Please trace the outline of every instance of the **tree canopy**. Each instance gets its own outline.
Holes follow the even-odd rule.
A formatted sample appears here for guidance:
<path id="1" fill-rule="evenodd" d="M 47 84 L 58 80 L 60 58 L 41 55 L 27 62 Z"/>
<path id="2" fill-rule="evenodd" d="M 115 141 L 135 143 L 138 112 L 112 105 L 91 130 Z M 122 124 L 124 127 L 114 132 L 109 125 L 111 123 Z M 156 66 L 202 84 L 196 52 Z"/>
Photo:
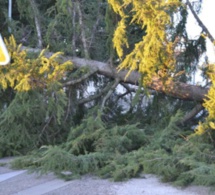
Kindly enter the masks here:
<path id="1" fill-rule="evenodd" d="M 103 177 L 112 177 L 116 180 L 137 176 L 140 172 L 161 174 L 165 181 L 172 181 L 180 185 L 187 185 L 191 183 L 210 185 L 214 185 L 215 133 L 215 71 L 213 62 L 203 61 L 206 52 L 206 38 L 214 44 L 214 38 L 199 17 L 202 1 L 191 2 L 187 0 L 106 0 L 46 0 L 13 1 L 11 6 L 12 12 L 12 18 L 8 17 L 9 2 L 0 0 L 0 16 L 1 33 L 4 38 L 11 57 L 11 62 L 6 66 L 0 67 L 0 146 L 0 156 L 19 155 L 28 155 L 14 162 L 15 167 L 24 167 L 39 168 L 41 172 L 51 171 L 70 180 L 75 175 L 93 172 Z M 202 31 L 196 39 L 189 39 L 186 27 L 189 9 L 192 13 Z M 205 82 L 201 85 L 191 84 L 193 76 L 200 66 Z M 64 170 L 70 170 L 75 174 L 68 176 L 62 175 Z"/>

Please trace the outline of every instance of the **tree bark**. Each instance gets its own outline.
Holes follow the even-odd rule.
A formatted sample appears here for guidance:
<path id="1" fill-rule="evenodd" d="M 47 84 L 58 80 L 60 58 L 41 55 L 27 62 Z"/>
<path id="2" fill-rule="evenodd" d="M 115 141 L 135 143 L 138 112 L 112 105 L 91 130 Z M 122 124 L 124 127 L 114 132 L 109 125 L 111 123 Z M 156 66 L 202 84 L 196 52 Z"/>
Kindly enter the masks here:
<path id="1" fill-rule="evenodd" d="M 199 25 L 206 34 L 212 43 L 214 43 L 215 39 L 214 38 L 210 32 L 204 24 L 200 19 L 199 17 L 194 10 L 189 0 L 187 0 L 187 4 L 191 11 L 194 17 L 198 23 Z"/>
<path id="2" fill-rule="evenodd" d="M 177 123 L 183 125 L 185 124 L 183 123 L 185 123 L 197 115 L 200 111 L 204 109 L 204 108 L 201 104 L 197 104 L 192 110 L 185 114 L 185 115 L 182 119 L 182 120 Z"/>
<path id="3" fill-rule="evenodd" d="M 156 90 L 157 92 L 166 94 L 166 95 L 174 97 L 179 99 L 199 102 L 201 103 L 206 96 L 205 96 L 207 93 L 209 88 L 189 84 L 180 82 L 175 82 L 173 81 L 167 84 L 163 84 L 165 83 L 158 77 L 153 77 L 151 82 L 147 87 L 150 89 Z M 88 67 L 93 71 L 94 71 L 99 74 L 116 79 L 116 78 L 119 79 L 119 82 L 129 83 L 135 85 L 139 85 L 140 74 L 138 72 L 134 71 L 127 77 L 126 76 L 128 72 L 128 71 L 125 70 L 121 71 L 117 71 L 117 69 L 112 67 L 109 63 L 102 62 L 98 61 L 75 57 L 66 56 L 62 56 L 62 61 L 72 61 L 75 68 Z M 37 52 L 41 51 L 39 49 L 35 49 L 23 47 L 22 49 L 25 49 L 29 52 Z M 51 52 L 46 52 L 45 56 L 49 57 L 53 55 L 53 53 Z M 67 83 L 69 82 L 68 80 Z"/>
<path id="4" fill-rule="evenodd" d="M 202 102 L 206 95 L 208 91 L 208 88 L 203 87 L 184 83 L 180 82 L 176 82 L 172 81 L 168 85 L 164 84 L 162 80 L 161 79 L 157 77 L 153 77 L 151 82 L 147 87 L 161 93 L 165 93 L 167 95 L 180 99 L 185 100 L 189 100 L 193 101 Z M 124 70 L 119 72 L 115 69 L 111 69 L 108 63 L 101 62 L 97 61 L 83 59 L 79 58 L 66 57 L 63 59 L 67 60 L 71 60 L 77 68 L 78 67 L 88 66 L 92 69 L 97 69 L 98 73 L 99 73 L 106 76 L 114 78 L 119 78 L 120 82 L 130 83 L 131 84 L 138 85 L 139 83 L 140 75 L 138 72 L 134 71 L 127 77 L 126 76 L 128 72 Z"/>

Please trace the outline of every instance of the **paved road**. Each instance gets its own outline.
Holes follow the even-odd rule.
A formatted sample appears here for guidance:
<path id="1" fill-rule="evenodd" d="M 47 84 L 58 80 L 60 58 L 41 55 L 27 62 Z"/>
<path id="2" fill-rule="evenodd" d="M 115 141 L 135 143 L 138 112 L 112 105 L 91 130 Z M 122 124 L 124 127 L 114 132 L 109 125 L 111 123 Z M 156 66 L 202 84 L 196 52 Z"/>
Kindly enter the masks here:
<path id="1" fill-rule="evenodd" d="M 40 177 L 36 174 L 30 174 L 25 170 L 11 170 L 8 163 L 11 159 L 0 159 L 0 195 L 205 195 L 209 194 L 208 189 L 204 187 L 191 187 L 184 189 L 175 188 L 167 184 L 162 183 L 155 177 L 150 175 L 146 175 L 146 178 L 136 179 L 132 179 L 127 182 L 112 182 L 108 180 L 103 180 L 93 176 L 85 176 L 80 179 L 71 181 L 65 181 L 57 178 L 52 174 L 44 175 Z M 215 195 L 215 192 L 210 194 Z"/>
<path id="2" fill-rule="evenodd" d="M 114 183 L 107 180 L 102 180 L 92 176 L 85 176 L 80 179 L 71 181 L 65 181 L 57 178 L 52 174 L 45 175 L 41 176 L 35 173 L 32 174 L 25 170 L 11 170 L 7 164 L 3 164 L 9 159 L 0 160 L 0 175 L 0 195 L 114 195 L 114 192 L 112 192 L 112 187 Z"/>

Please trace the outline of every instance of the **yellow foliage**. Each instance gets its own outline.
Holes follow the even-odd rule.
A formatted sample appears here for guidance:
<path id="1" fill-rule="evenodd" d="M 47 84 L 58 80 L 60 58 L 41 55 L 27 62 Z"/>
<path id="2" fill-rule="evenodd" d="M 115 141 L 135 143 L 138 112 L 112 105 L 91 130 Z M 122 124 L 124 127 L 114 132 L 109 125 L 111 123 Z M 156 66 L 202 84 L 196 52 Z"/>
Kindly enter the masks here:
<path id="1" fill-rule="evenodd" d="M 108 0 L 108 1 L 111 5 L 115 5 L 113 6 L 113 10 L 117 13 L 122 16 L 125 16 L 125 13 L 124 13 L 121 5 L 119 1 L 117 0 Z"/>
<path id="2" fill-rule="evenodd" d="M 182 1 L 178 0 L 107 0 L 113 9 L 121 18 L 114 34 L 113 41 L 115 49 L 122 61 L 118 68 L 119 70 L 124 69 L 129 70 L 127 76 L 134 70 L 138 70 L 143 76 L 142 84 L 146 85 L 150 83 L 153 76 L 158 76 L 162 78 L 165 83 L 170 82 L 171 76 L 174 72 L 175 62 L 174 51 L 175 43 L 171 42 L 168 35 L 168 28 L 171 24 L 171 14 L 177 13 L 179 6 L 183 6 Z M 203 105 L 207 110 L 209 114 L 204 123 L 200 123 L 196 130 L 196 134 L 200 135 L 210 130 L 215 130 L 215 65 L 209 65 L 207 74 L 212 82 L 212 84 L 204 101 Z M 124 55 L 124 48 L 129 46 L 126 34 L 126 29 L 128 25 L 128 17 L 131 17 L 130 24 L 134 23 L 139 25 L 142 29 L 146 29 L 146 35 L 143 36 L 141 41 L 135 44 L 134 49 L 128 54 Z M 203 33 L 201 36 L 205 38 L 208 36 Z M 181 71 L 177 76 L 183 73 Z"/>
<path id="3" fill-rule="evenodd" d="M 214 122 L 209 122 L 210 127 L 213 129 L 215 129 L 215 125 Z"/>
<path id="4" fill-rule="evenodd" d="M 205 120 L 201 125 L 197 127 L 196 134 L 200 134 L 200 135 L 206 132 L 208 131 L 206 130 L 215 130 L 215 123 L 212 121 L 215 121 L 215 64 L 209 64 L 207 68 L 207 74 L 212 83 L 208 92 L 208 94 L 207 94 L 203 104 L 204 108 L 208 111 L 208 115 Z"/>
<path id="5" fill-rule="evenodd" d="M 72 63 L 69 61 L 62 63 L 59 60 L 59 56 L 63 53 L 59 52 L 54 54 L 49 58 L 45 57 L 45 51 L 47 50 L 42 50 L 38 57 L 36 59 L 32 59 L 27 56 L 27 50 L 21 50 L 21 45 L 17 45 L 15 40 L 12 35 L 8 40 L 5 40 L 8 49 L 12 60 L 10 64 L 6 66 L 1 66 L 0 69 L 0 79 L 1 77 L 0 84 L 4 90 L 9 87 L 13 88 L 18 91 L 26 91 L 37 88 L 48 88 L 53 85 L 53 83 L 59 82 L 63 77 L 68 69 L 72 69 Z"/>
<path id="6" fill-rule="evenodd" d="M 170 12 L 177 12 L 177 9 L 181 4 L 179 0 L 146 0 L 142 1 L 136 0 L 124 0 L 120 1 L 116 0 L 108 0 L 109 4 L 112 6 L 114 11 L 121 16 L 121 20 L 118 24 L 117 28 L 114 34 L 113 43 L 119 57 L 122 58 L 123 56 L 123 48 L 128 45 L 126 34 L 126 19 L 128 18 L 128 14 L 132 17 L 131 24 L 135 23 L 139 25 L 143 28 L 147 27 L 147 34 L 143 37 L 141 41 L 135 45 L 135 47 L 131 53 L 125 56 L 118 68 L 119 70 L 124 69 L 129 69 L 128 76 L 132 70 L 137 70 L 144 75 L 144 82 L 150 82 L 153 75 L 157 74 L 158 70 L 165 69 L 173 69 L 175 63 L 174 54 L 174 47 L 173 43 L 169 41 L 166 32 L 168 27 L 171 23 L 171 19 Z M 130 12 L 126 15 L 127 8 L 131 9 L 132 15 Z"/>
<path id="7" fill-rule="evenodd" d="M 128 43 L 126 37 L 126 28 L 125 21 L 123 20 L 121 20 L 118 25 L 117 29 L 115 31 L 113 40 L 114 46 L 115 47 L 118 54 L 120 58 L 123 56 L 123 48 L 122 48 L 125 44 L 128 48 Z"/>
<path id="8" fill-rule="evenodd" d="M 199 135 L 203 135 L 201 134 L 205 133 L 205 129 L 204 125 L 200 122 L 196 130 L 195 131 L 196 134 Z"/>

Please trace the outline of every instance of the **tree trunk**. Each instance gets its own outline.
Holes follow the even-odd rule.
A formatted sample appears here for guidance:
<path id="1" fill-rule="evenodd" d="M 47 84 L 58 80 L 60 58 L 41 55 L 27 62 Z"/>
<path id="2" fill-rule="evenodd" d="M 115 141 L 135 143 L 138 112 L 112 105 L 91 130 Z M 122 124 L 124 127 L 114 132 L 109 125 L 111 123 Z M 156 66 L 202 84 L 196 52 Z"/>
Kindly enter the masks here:
<path id="1" fill-rule="evenodd" d="M 203 102 L 203 99 L 207 97 L 205 96 L 208 92 L 208 88 L 179 82 L 175 82 L 173 81 L 168 84 L 164 84 L 162 80 L 161 79 L 157 77 L 153 77 L 151 82 L 148 86 L 148 88 L 155 90 L 160 93 L 163 93 L 169 96 L 171 96 L 179 99 L 199 102 Z M 62 56 L 62 60 L 65 61 L 72 61 L 74 66 L 77 68 L 84 67 L 89 67 L 91 70 L 96 72 L 102 75 L 113 78 L 118 78 L 120 82 L 129 83 L 134 85 L 138 85 L 139 83 L 140 75 L 138 72 L 134 71 L 127 77 L 126 76 L 128 72 L 128 71 L 123 70 L 118 72 L 115 67 L 114 70 L 110 64 L 98 61 L 86 59 L 75 57 L 66 56 Z M 23 47 L 23 49 L 25 49 L 30 52 L 38 52 L 41 50 Z M 50 52 L 46 52 L 46 56 L 49 57 L 54 54 Z"/>
<path id="2" fill-rule="evenodd" d="M 173 81 L 167 85 L 165 85 L 161 79 L 157 77 L 153 77 L 151 82 L 148 87 L 151 89 L 158 91 L 156 92 L 164 93 L 167 95 L 180 99 L 193 101 L 202 102 L 206 95 L 208 91 L 208 88 L 206 88 L 199 86 L 184 83 L 180 82 L 173 82 Z M 74 66 L 79 67 L 88 66 L 92 69 L 97 69 L 98 73 L 99 73 L 106 76 L 114 78 L 119 78 L 120 82 L 130 83 L 131 84 L 138 85 L 139 83 L 140 75 L 139 73 L 135 71 L 131 73 L 127 78 L 126 76 L 128 72 L 129 71 L 122 71 L 118 72 L 116 69 L 112 70 L 108 63 L 105 63 L 97 61 L 83 59 L 79 58 L 65 57 L 65 60 L 71 60 L 74 64 Z"/>

